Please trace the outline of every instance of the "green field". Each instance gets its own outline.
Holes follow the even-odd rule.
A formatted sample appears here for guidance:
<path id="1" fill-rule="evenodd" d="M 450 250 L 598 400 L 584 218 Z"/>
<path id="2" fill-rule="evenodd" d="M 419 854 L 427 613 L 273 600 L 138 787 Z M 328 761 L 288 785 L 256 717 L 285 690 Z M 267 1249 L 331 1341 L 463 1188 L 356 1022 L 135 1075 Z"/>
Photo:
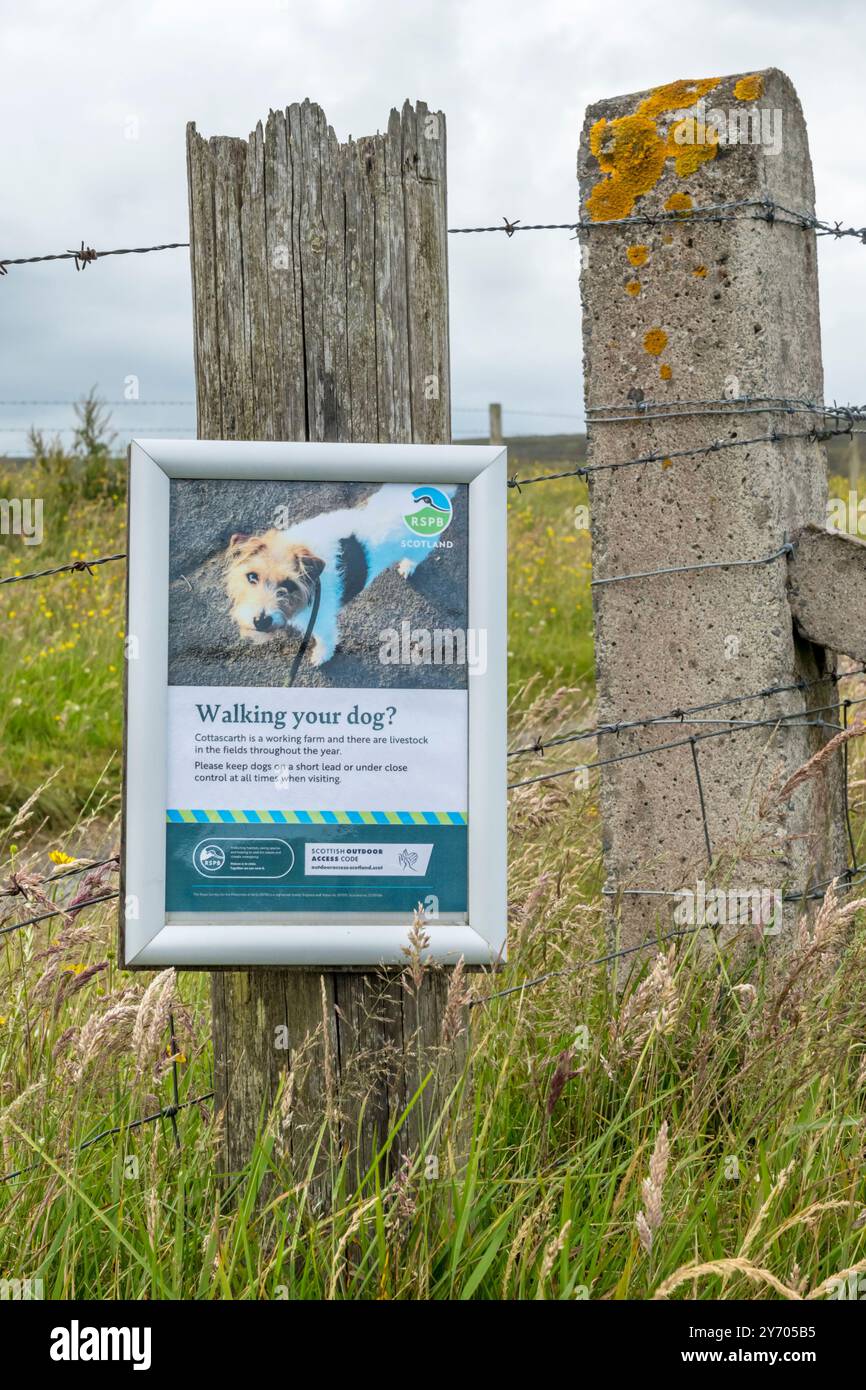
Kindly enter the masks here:
<path id="1" fill-rule="evenodd" d="M 572 968 L 606 949 L 596 791 L 564 778 L 515 792 L 511 800 L 510 961 L 501 974 L 471 977 L 475 997 L 560 969 L 540 987 L 474 1007 L 469 1015 L 471 1071 L 429 1126 L 424 1144 L 386 1181 L 374 1170 L 357 1187 L 323 1129 L 332 1191 L 328 1207 L 314 1206 L 304 1172 L 293 1172 L 285 1148 L 286 1092 L 267 1121 L 248 1169 L 227 1191 L 215 1179 L 220 1126 L 209 1105 L 192 1105 L 177 1116 L 179 1148 L 168 1120 L 126 1128 L 169 1103 L 175 1066 L 182 1102 L 212 1089 L 208 978 L 193 974 L 129 975 L 116 967 L 113 903 L 5 934 L 0 940 L 0 1173 L 26 1170 L 0 1185 L 0 1277 L 41 1278 L 46 1297 L 112 1298 L 593 1299 L 835 1296 L 839 1279 L 866 1268 L 862 1147 L 866 1138 L 866 931 L 862 917 L 829 900 L 782 972 L 768 969 L 760 951 L 734 958 L 717 949 L 697 953 L 693 938 L 634 962 L 627 989 L 618 997 L 603 967 Z M 122 562 L 2 588 L 0 875 L 17 894 L 0 900 L 0 927 L 114 886 L 110 868 L 47 885 L 38 879 L 79 855 L 99 857 L 117 847 L 124 570 Z M 593 721 L 589 533 L 576 524 L 587 490 L 571 478 L 509 491 L 511 726 L 516 744 Z M 3 479 L 4 494 L 45 498 L 45 541 L 37 548 L 3 536 L 0 574 L 21 573 L 124 549 L 123 472 L 105 453 L 68 459 L 46 450 L 45 458 Z M 854 834 L 862 835 L 864 767 L 856 740 L 850 754 Z M 440 1042 L 443 1073 L 456 1043 L 451 1034 Z M 116 1125 L 123 1129 L 80 1151 L 79 1146 Z M 524 775 L 541 769 L 539 760 L 519 760 Z M 169 1046 L 168 1014 L 175 1020 L 176 1050 Z"/>

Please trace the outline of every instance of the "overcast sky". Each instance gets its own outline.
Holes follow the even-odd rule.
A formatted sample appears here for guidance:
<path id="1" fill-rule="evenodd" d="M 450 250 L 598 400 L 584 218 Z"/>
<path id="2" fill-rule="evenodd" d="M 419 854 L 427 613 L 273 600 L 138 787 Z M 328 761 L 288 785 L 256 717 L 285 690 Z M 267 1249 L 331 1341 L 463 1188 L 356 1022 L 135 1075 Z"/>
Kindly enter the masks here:
<path id="1" fill-rule="evenodd" d="M 819 216 L 866 224 L 866 8 L 859 4 L 764 0 L 762 4 L 692 0 L 587 4 L 585 0 L 251 0 L 40 0 L 0 0 L 0 107 L 3 133 L 0 257 L 66 250 L 85 241 L 100 248 L 187 239 L 184 126 L 192 118 L 202 133 L 246 136 L 268 109 L 307 97 L 320 103 L 341 140 L 385 127 L 390 106 L 419 98 L 447 114 L 450 225 L 491 224 L 505 215 L 527 221 L 566 221 L 577 216 L 575 153 L 585 106 L 600 97 L 639 90 L 674 79 L 780 67 L 795 81 L 808 120 Z M 193 392 L 189 274 L 186 251 L 103 261 L 77 275 L 71 263 L 14 268 L 0 282 L 1 452 L 21 453 L 24 436 L 8 426 L 69 424 L 70 408 L 4 402 L 76 399 L 94 383 L 108 399 L 120 399 L 127 374 L 140 377 L 142 401 L 191 400 Z M 567 232 L 514 237 L 451 237 L 451 335 L 455 435 L 483 431 L 487 401 L 503 401 L 506 433 L 561 432 L 581 427 L 580 312 L 574 244 Z M 819 242 L 826 399 L 864 401 L 866 393 L 859 370 L 866 298 L 866 247 L 852 240 Z M 192 407 L 118 406 L 114 417 L 124 436 L 159 426 L 194 426 Z"/>

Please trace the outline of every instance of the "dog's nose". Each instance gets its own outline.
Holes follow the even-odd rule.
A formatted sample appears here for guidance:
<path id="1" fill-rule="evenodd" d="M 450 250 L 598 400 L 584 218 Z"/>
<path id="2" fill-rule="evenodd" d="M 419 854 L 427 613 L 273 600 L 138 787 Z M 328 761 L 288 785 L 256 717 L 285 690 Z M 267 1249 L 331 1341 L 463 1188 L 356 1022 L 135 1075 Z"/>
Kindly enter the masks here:
<path id="1" fill-rule="evenodd" d="M 254 626 L 257 631 L 262 632 L 266 632 L 270 631 L 273 625 L 273 621 L 271 615 L 263 611 L 254 618 Z"/>

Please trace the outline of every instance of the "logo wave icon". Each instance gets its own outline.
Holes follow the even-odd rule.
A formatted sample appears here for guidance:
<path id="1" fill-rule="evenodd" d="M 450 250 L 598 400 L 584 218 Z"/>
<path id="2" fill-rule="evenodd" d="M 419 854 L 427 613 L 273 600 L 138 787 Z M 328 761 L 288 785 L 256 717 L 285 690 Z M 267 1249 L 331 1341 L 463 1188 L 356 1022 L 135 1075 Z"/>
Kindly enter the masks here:
<path id="1" fill-rule="evenodd" d="M 447 495 L 440 489 L 433 486 L 424 486 L 413 489 L 412 496 L 414 501 L 432 506 L 436 510 L 447 514 L 451 512 L 451 502 Z"/>

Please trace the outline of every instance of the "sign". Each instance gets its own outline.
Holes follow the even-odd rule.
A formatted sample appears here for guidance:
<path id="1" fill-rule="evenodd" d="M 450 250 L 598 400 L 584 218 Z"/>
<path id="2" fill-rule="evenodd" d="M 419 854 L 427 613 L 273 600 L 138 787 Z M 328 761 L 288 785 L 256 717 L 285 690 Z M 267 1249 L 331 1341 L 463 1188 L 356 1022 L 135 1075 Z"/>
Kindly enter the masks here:
<path id="1" fill-rule="evenodd" d="M 348 966 L 404 963 L 408 930 L 420 905 L 434 959 L 486 964 L 502 956 L 505 941 L 506 457 L 502 448 L 140 441 L 130 448 L 129 570 L 121 956 L 127 967 L 254 965 Z"/>

